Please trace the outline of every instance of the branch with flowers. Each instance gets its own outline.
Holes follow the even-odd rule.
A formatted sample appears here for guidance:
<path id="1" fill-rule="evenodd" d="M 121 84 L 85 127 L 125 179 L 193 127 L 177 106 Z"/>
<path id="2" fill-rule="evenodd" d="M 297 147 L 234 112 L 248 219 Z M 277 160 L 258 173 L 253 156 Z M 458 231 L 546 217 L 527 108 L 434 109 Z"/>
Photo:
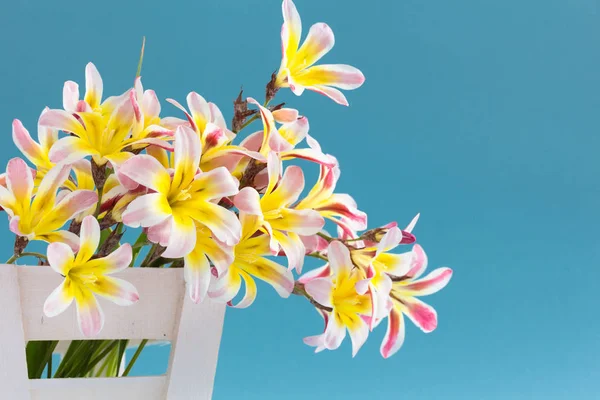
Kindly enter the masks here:
<path id="1" fill-rule="evenodd" d="M 33 256 L 65 278 L 47 298 L 43 311 L 48 318 L 58 315 L 75 303 L 81 333 L 93 339 L 106 322 L 96 296 L 126 307 L 140 299 L 135 286 L 117 277 L 125 268 L 183 268 L 189 297 L 197 303 L 210 299 L 237 308 L 250 307 L 257 295 L 256 278 L 267 283 L 284 299 L 293 294 L 305 297 L 325 320 L 324 333 L 303 340 L 318 351 L 338 349 L 348 332 L 354 356 L 375 327 L 387 318 L 387 331 L 380 352 L 386 358 L 398 351 L 404 340 L 404 315 L 427 333 L 437 328 L 436 310 L 417 298 L 434 293 L 446 286 L 453 273 L 449 268 L 439 268 L 421 278 L 428 261 L 421 245 L 400 253 L 391 252 L 398 246 L 416 243 L 412 232 L 419 215 L 402 230 L 394 223 L 368 230 L 367 218 L 350 195 L 334 191 L 341 172 L 336 158 L 324 151 L 309 131 L 308 118 L 282 104 L 269 106 L 280 89 L 289 87 L 299 97 L 306 89 L 325 95 L 341 105 L 349 105 L 341 90 L 354 90 L 364 83 L 364 74 L 350 65 L 316 63 L 333 48 L 334 35 L 326 23 L 313 24 L 301 45 L 301 19 L 292 0 L 283 0 L 282 63 L 267 85 L 264 103 L 239 94 L 234 103 L 234 113 L 230 130 L 219 108 L 195 92 L 188 93 L 185 106 L 170 98 L 166 101 L 181 111 L 180 117 L 161 116 L 161 105 L 154 91 L 144 90 L 139 73 L 132 88 L 118 96 L 103 98 L 103 80 L 92 63 L 85 68 L 85 94 L 81 100 L 78 83 L 66 81 L 63 91 L 63 109 L 43 109 L 38 124 L 37 142 L 19 120 L 13 121 L 13 140 L 27 160 L 12 158 L 0 180 L 0 205 L 9 217 L 9 228 L 16 236 L 13 254 L 6 263 L 16 263 L 21 257 Z M 54 377 L 122 375 L 118 365 L 128 343 L 118 340 L 72 342 L 54 373 Z M 46 367 L 51 375 L 51 355 L 57 343 L 48 342 L 29 345 L 30 377 L 38 377 Z M 282 166 L 293 160 L 307 160 L 320 167 L 320 175 L 306 196 L 304 172 L 298 165 Z M 322 260 L 324 265 L 301 275 L 306 257 Z M 48 242 L 46 254 L 33 253 L 26 249 L 31 241 Z M 139 229 L 139 238 L 131 244 L 124 241 L 124 233 Z M 260 120 L 262 128 L 244 136 L 246 129 Z M 324 231 L 327 220 L 337 229 L 335 237 Z M 273 256 L 286 256 L 287 266 L 277 263 Z"/>

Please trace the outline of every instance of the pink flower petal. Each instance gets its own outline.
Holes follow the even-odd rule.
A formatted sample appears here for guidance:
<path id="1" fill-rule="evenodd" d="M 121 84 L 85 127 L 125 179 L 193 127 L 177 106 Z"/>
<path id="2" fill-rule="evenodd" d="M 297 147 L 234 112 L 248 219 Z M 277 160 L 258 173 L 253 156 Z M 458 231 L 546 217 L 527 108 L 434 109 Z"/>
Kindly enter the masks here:
<path id="1" fill-rule="evenodd" d="M 17 203 L 21 205 L 21 207 L 28 209 L 30 204 L 34 186 L 33 176 L 30 169 L 22 159 L 18 158 L 14 158 L 9 161 L 7 165 L 6 180 L 7 188 L 13 195 Z"/>
<path id="2" fill-rule="evenodd" d="M 239 270 L 240 275 L 244 281 L 245 287 L 245 292 L 243 297 L 237 304 L 233 304 L 230 302 L 227 304 L 234 308 L 247 308 L 253 303 L 256 298 L 257 293 L 257 289 L 256 284 L 252 277 L 243 271 Z"/>
<path id="3" fill-rule="evenodd" d="M 178 258 L 183 257 L 190 253 L 194 249 L 196 242 L 196 227 L 194 221 L 189 216 L 180 216 L 174 213 L 171 225 L 171 230 L 169 242 L 162 256 L 166 258 Z"/>
<path id="4" fill-rule="evenodd" d="M 216 200 L 221 198 L 238 194 L 239 190 L 239 183 L 225 167 L 219 167 L 208 172 L 198 174 L 192 186 L 197 192 L 196 197 L 208 200 Z"/>
<path id="5" fill-rule="evenodd" d="M 436 329 L 437 325 L 437 313 L 432 307 L 416 298 L 410 297 L 402 297 L 402 311 L 410 318 L 413 323 L 426 333 L 428 333 Z"/>
<path id="6" fill-rule="evenodd" d="M 78 214 L 86 210 L 98 202 L 98 196 L 96 192 L 91 190 L 77 190 L 68 194 L 56 204 L 52 213 L 41 220 L 40 225 L 44 225 L 47 230 L 54 230 L 59 228 L 65 224 L 69 220 L 74 218 Z"/>
<path id="7" fill-rule="evenodd" d="M 211 279 L 211 269 L 209 261 L 201 249 L 195 249 L 184 257 L 184 266 L 185 280 L 187 284 L 190 297 L 195 304 L 203 301 L 207 293 Z"/>
<path id="8" fill-rule="evenodd" d="M 159 116 L 161 110 L 161 106 L 157 96 L 154 90 L 146 90 L 143 94 L 141 105 L 144 113 L 146 117 L 150 117 L 150 118 Z"/>
<path id="9" fill-rule="evenodd" d="M 119 171 L 120 174 L 143 186 L 147 187 L 160 193 L 167 194 L 170 188 L 171 177 L 163 165 L 155 158 L 149 155 L 142 154 L 132 157 L 120 166 Z"/>
<path id="10" fill-rule="evenodd" d="M 86 133 L 84 128 L 79 121 L 69 112 L 61 110 L 49 110 L 40 116 L 38 123 L 41 126 L 53 129 L 61 130 L 65 132 L 73 133 L 79 137 L 85 137 Z"/>
<path id="11" fill-rule="evenodd" d="M 165 196 L 160 193 L 150 193 L 137 198 L 130 203 L 122 216 L 122 219 L 124 224 L 134 228 L 141 227 L 150 227 L 158 224 L 162 222 L 172 214 L 172 212 Z"/>
<path id="12" fill-rule="evenodd" d="M 164 247 L 168 245 L 171 230 L 172 216 L 170 216 L 161 222 L 148 228 L 147 233 L 148 240 L 153 243 L 157 243 Z"/>
<path id="13" fill-rule="evenodd" d="M 130 243 L 126 243 L 121 245 L 114 251 L 107 256 L 102 258 L 93 259 L 87 262 L 86 266 L 93 268 L 97 268 L 100 273 L 107 275 L 116 273 L 128 268 L 132 260 L 132 249 Z"/>
<path id="14" fill-rule="evenodd" d="M 239 210 L 244 212 L 248 214 L 257 215 L 262 215 L 262 212 L 260 204 L 260 195 L 254 188 L 250 187 L 244 187 L 234 198 L 234 204 Z"/>
<path id="15" fill-rule="evenodd" d="M 333 32 L 327 24 L 323 23 L 317 23 L 312 25 L 305 40 L 295 56 L 294 57 L 294 62 L 302 62 L 303 67 L 305 68 L 309 67 L 319 60 L 333 48 L 335 41 Z"/>
<path id="16" fill-rule="evenodd" d="M 368 324 L 363 320 L 359 318 L 358 320 L 359 322 L 356 326 L 351 329 L 348 329 L 349 335 L 351 339 L 352 345 L 352 357 L 355 357 L 358 352 L 368 338 L 369 330 Z"/>
<path id="17" fill-rule="evenodd" d="M 329 265 L 330 264 L 327 264 L 323 266 L 307 272 L 301 276 L 298 280 L 299 283 L 305 284 L 313 279 L 329 277 L 331 275 L 331 271 Z"/>
<path id="18" fill-rule="evenodd" d="M 136 303 L 139 299 L 139 295 L 137 290 L 133 284 L 122 279 L 106 276 L 100 276 L 90 287 L 95 293 L 103 297 L 120 306 L 128 306 Z"/>
<path id="19" fill-rule="evenodd" d="M 299 236 L 292 232 L 288 232 L 287 235 L 279 231 L 273 231 L 274 238 L 275 238 L 282 248 L 284 253 L 288 260 L 288 269 L 290 270 L 295 269 L 297 273 L 301 273 L 304 262 L 305 248 L 303 243 Z"/>
<path id="20" fill-rule="evenodd" d="M 345 276 L 349 275 L 353 267 L 349 251 L 347 247 L 339 241 L 333 241 L 329 244 L 328 251 L 328 257 L 330 266 L 333 273 L 338 276 Z"/>
<path id="21" fill-rule="evenodd" d="M 304 287 L 307 293 L 315 300 L 320 304 L 326 307 L 333 307 L 332 303 L 332 299 L 333 283 L 330 278 L 317 278 L 306 282 Z"/>
<path id="22" fill-rule="evenodd" d="M 71 304 L 73 302 L 74 298 L 71 287 L 72 281 L 67 278 L 48 296 L 44 304 L 43 308 L 44 314 L 48 317 L 53 317 L 58 315 L 65 311 Z"/>
<path id="23" fill-rule="evenodd" d="M 222 207 L 212 203 L 204 202 L 202 205 L 193 210 L 187 210 L 192 218 L 202 224 L 209 228 L 217 239 L 229 246 L 233 246 L 239 242 L 241 234 L 241 225 L 236 215 L 232 212 Z"/>
<path id="24" fill-rule="evenodd" d="M 354 67 L 349 65 L 339 64 L 324 64 L 311 67 L 303 71 L 295 76 L 295 81 L 308 89 L 315 86 L 331 86 L 346 90 L 352 90 L 361 86 L 364 82 L 365 78 L 361 71 Z"/>
<path id="25" fill-rule="evenodd" d="M 60 139 L 53 145 L 49 153 L 49 157 L 52 162 L 55 163 L 71 164 L 88 156 L 93 155 L 99 155 L 98 151 L 90 146 L 83 140 L 76 136 L 68 136 Z"/>
<path id="26" fill-rule="evenodd" d="M 94 254 L 98 247 L 100 240 L 100 227 L 95 217 L 90 215 L 85 217 L 81 223 L 80 236 L 80 247 L 76 259 L 78 265 L 89 260 Z"/>
<path id="27" fill-rule="evenodd" d="M 37 166 L 48 167 L 48 159 L 46 155 L 39 144 L 34 141 L 27 130 L 19 120 L 15 118 L 12 125 L 12 135 L 13 141 L 17 147 L 26 157 L 30 161 Z"/>
<path id="28" fill-rule="evenodd" d="M 53 270 L 64 276 L 68 274 L 69 269 L 73 266 L 74 259 L 74 255 L 72 249 L 67 245 L 63 243 L 56 242 L 48 245 L 47 252 L 48 261 Z"/>
<path id="29" fill-rule="evenodd" d="M 387 330 L 383 341 L 380 348 L 381 355 L 385 358 L 389 358 L 401 348 L 405 338 L 405 326 L 402 312 L 396 308 L 392 308 L 389 315 Z"/>
<path id="30" fill-rule="evenodd" d="M 72 112 L 76 111 L 77 104 L 79 101 L 79 87 L 77 83 L 72 81 L 65 81 L 63 88 L 63 107 L 65 111 Z"/>
<path id="31" fill-rule="evenodd" d="M 210 117 L 211 113 L 210 108 L 208 103 L 202 96 L 195 92 L 190 92 L 186 98 L 188 107 L 196 125 L 198 129 L 198 133 L 203 133 L 207 123 L 210 122 Z"/>
<path id="32" fill-rule="evenodd" d="M 421 246 L 415 243 L 412 250 L 413 255 L 412 256 L 412 260 L 410 269 L 406 275 L 410 277 L 414 280 L 421 276 L 427 267 L 428 259 L 426 254 Z"/>
<path id="33" fill-rule="evenodd" d="M 328 97 L 337 103 L 341 105 L 348 106 L 349 104 L 346 98 L 342 92 L 332 87 L 321 85 L 313 85 L 315 86 L 306 87 L 306 89 L 319 93 Z"/>
<path id="34" fill-rule="evenodd" d="M 175 171 L 172 182 L 172 187 L 186 188 L 193 180 L 198 169 L 202 149 L 198 135 L 191 129 L 185 126 L 181 126 L 177 128 L 175 135 L 175 142 L 174 163 Z"/>
<path id="35" fill-rule="evenodd" d="M 87 104 L 93 109 L 97 108 L 100 104 L 102 98 L 103 92 L 103 82 L 100 74 L 94 64 L 90 62 L 86 65 L 85 72 L 86 91 L 84 99 Z"/>
<path id="36" fill-rule="evenodd" d="M 453 273 L 452 269 L 444 267 L 446 268 L 439 268 L 433 271 L 423 278 L 415 281 L 400 281 L 403 283 L 407 283 L 400 286 L 402 293 L 412 296 L 423 296 L 435 293 L 444 288 L 449 282 Z"/>
<path id="37" fill-rule="evenodd" d="M 77 318 L 80 329 L 83 335 L 87 337 L 94 337 L 100 332 L 104 324 L 104 316 L 99 304 L 89 289 L 79 287 L 74 290 L 79 290 L 79 295 L 75 296 L 77 308 Z"/>
<path id="38" fill-rule="evenodd" d="M 270 219 L 269 221 L 273 229 L 292 232 L 306 236 L 315 234 L 321 230 L 325 223 L 324 219 L 317 211 L 311 210 L 280 209 L 281 218 L 277 219 Z"/>
<path id="39" fill-rule="evenodd" d="M 290 108 L 282 108 L 277 110 L 272 111 L 272 114 L 275 120 L 280 123 L 291 123 L 295 122 L 298 118 L 299 114 L 298 110 Z"/>
<path id="40" fill-rule="evenodd" d="M 301 19 L 294 3 L 290 0 L 284 0 L 282 4 L 282 12 L 284 21 L 281 34 L 282 46 L 282 55 L 285 60 L 289 60 L 297 52 L 302 31 Z"/>

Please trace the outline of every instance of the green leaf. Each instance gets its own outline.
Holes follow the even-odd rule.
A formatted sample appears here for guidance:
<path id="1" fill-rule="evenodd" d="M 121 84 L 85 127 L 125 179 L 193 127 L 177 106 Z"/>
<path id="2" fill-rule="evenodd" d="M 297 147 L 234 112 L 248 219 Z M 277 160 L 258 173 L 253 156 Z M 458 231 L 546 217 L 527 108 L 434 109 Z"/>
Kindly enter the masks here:
<path id="1" fill-rule="evenodd" d="M 28 375 L 29 379 L 40 379 L 45 368 L 52 356 L 52 354 L 58 343 L 58 341 L 29 341 L 26 347 L 26 356 L 28 371 Z"/>

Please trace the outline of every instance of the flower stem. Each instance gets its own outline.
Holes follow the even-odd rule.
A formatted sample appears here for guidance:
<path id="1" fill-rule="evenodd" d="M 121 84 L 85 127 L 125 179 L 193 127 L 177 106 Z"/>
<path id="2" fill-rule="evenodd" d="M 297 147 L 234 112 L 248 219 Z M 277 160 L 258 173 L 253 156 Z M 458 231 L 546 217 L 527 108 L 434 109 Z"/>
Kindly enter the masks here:
<path id="1" fill-rule="evenodd" d="M 43 254 L 35 252 L 22 252 L 22 253 L 18 255 L 14 255 L 8 259 L 5 263 L 8 264 L 12 264 L 18 259 L 27 256 L 32 256 L 36 257 L 41 260 L 47 261 L 47 257 Z"/>
<path id="2" fill-rule="evenodd" d="M 145 339 L 141 341 L 141 342 L 133 356 L 122 375 L 123 377 L 128 376 L 128 375 L 133 367 L 139 356 L 146 345 L 149 339 Z"/>
<path id="3" fill-rule="evenodd" d="M 332 240 L 336 240 L 335 239 L 321 232 L 317 232 L 316 234 L 329 242 L 334 241 Z"/>
<path id="4" fill-rule="evenodd" d="M 295 282 L 294 287 L 292 294 L 303 296 L 307 298 L 312 305 L 324 311 L 330 312 L 333 310 L 331 307 L 327 307 L 322 305 L 312 298 L 306 291 L 303 284 L 299 282 Z"/>

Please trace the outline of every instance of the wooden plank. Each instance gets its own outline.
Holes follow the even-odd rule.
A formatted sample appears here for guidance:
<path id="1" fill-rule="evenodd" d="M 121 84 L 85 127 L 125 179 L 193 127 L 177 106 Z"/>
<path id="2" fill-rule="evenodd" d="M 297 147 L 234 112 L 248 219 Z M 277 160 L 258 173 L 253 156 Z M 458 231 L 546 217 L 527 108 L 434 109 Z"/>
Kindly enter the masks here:
<path id="1" fill-rule="evenodd" d="M 10 400 L 29 400 L 28 379 L 22 319 L 17 267 L 10 265 L 0 265 L 0 392 L 3 396 L 10 393 Z"/>
<path id="2" fill-rule="evenodd" d="M 30 380 L 29 385 L 31 396 L 31 400 L 53 400 L 57 399 L 66 400 L 131 400 L 135 399 L 154 400 L 165 400 L 163 395 L 166 384 L 166 376 L 153 376 L 151 377 L 132 377 L 110 378 L 77 378 Z"/>
<path id="3" fill-rule="evenodd" d="M 141 299 L 133 306 L 121 307 L 99 296 L 99 301 L 104 312 L 106 320 L 102 331 L 93 339 L 138 339 L 171 340 L 175 337 L 174 330 L 185 287 L 182 269 L 169 269 L 131 268 L 114 275 L 132 283 L 138 290 Z M 85 339 L 78 328 L 74 304 L 62 314 L 52 318 L 46 318 L 43 313 L 43 305 L 48 295 L 59 285 L 63 278 L 49 267 L 18 267 L 18 275 L 21 287 L 21 302 L 23 327 L 26 340 L 66 340 Z"/>
<path id="4" fill-rule="evenodd" d="M 179 322 L 178 335 L 172 346 L 170 364 L 168 374 L 168 386 L 166 398 L 170 400 L 210 400 L 212 396 L 219 347 L 223 326 L 226 304 L 213 302 L 209 298 L 198 304 L 194 304 L 186 294 L 184 300 Z"/>

